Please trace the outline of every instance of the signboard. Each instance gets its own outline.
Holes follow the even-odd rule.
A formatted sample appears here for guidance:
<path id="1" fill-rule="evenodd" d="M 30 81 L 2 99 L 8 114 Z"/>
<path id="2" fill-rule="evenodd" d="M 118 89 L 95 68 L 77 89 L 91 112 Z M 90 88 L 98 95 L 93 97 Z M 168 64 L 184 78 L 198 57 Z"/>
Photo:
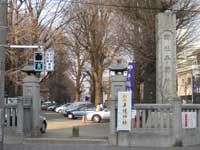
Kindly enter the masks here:
<path id="1" fill-rule="evenodd" d="M 126 84 L 126 88 L 125 86 L 126 91 L 131 91 L 132 93 L 132 108 L 134 104 L 134 84 L 135 70 L 135 62 L 129 62 L 128 64 L 127 77 Z"/>
<path id="2" fill-rule="evenodd" d="M 117 131 L 130 131 L 131 129 L 131 113 L 132 113 L 131 109 L 131 105 L 132 93 L 131 91 L 126 91 L 128 92 L 118 92 L 118 106 L 117 123 Z"/>
<path id="3" fill-rule="evenodd" d="M 182 127 L 185 128 L 196 128 L 197 126 L 197 113 L 195 112 L 182 112 Z"/>
<path id="4" fill-rule="evenodd" d="M 48 49 L 47 50 L 45 56 L 45 63 L 46 69 L 44 70 L 49 71 L 54 71 L 54 50 L 50 48 Z"/>

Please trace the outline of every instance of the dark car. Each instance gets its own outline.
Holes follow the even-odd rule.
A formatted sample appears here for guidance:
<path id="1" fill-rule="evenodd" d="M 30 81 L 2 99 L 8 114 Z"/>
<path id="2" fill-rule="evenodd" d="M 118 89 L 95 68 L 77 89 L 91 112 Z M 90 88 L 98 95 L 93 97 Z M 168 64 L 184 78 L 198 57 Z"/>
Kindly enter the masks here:
<path id="1" fill-rule="evenodd" d="M 67 119 L 71 119 L 82 118 L 80 117 L 85 116 L 88 114 L 86 113 L 93 112 L 94 112 L 96 108 L 95 107 L 93 104 L 83 104 L 81 105 L 80 105 L 76 107 L 69 110 L 67 110 L 64 112 L 64 116 L 67 117 L 69 118 Z"/>
<path id="2" fill-rule="evenodd" d="M 47 110 L 48 107 L 56 104 L 55 103 L 55 102 L 48 101 L 43 103 L 42 102 L 41 109 L 43 110 Z"/>

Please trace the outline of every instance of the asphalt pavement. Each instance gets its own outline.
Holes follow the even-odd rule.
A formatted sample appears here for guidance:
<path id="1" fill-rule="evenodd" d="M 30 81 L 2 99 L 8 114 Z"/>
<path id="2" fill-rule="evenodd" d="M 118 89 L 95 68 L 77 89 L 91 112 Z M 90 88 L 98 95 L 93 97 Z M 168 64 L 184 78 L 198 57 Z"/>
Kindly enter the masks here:
<path id="1" fill-rule="evenodd" d="M 43 115 L 46 116 L 48 124 L 47 131 L 44 135 L 43 133 L 40 137 L 33 138 L 27 137 L 25 138 L 21 137 L 17 137 L 15 136 L 15 132 L 14 128 L 13 130 L 9 128 L 7 131 L 5 128 L 5 134 L 4 138 L 6 144 L 12 144 L 16 145 L 25 144 L 53 144 L 51 143 L 58 144 L 71 144 L 69 143 L 78 144 L 87 144 L 91 143 L 96 145 L 108 145 L 109 126 L 109 122 L 98 123 L 94 123 L 90 122 L 83 123 L 81 119 L 71 120 L 69 120 L 65 117 L 63 115 L 51 112 L 44 112 Z M 73 133 L 73 129 L 74 127 L 78 127 L 79 131 L 79 136 L 74 138 Z"/>
<path id="2" fill-rule="evenodd" d="M 78 127 L 79 129 L 79 138 L 94 138 L 98 139 L 98 138 L 102 139 L 103 138 L 107 138 L 109 134 L 109 122 L 95 123 L 89 122 L 83 123 L 81 119 L 70 120 L 60 114 L 50 112 L 46 112 L 45 111 L 44 116 L 46 116 L 48 124 L 47 132 L 44 134 L 43 134 L 41 138 L 51 138 L 64 139 L 71 138 L 72 136 L 73 127 Z"/>

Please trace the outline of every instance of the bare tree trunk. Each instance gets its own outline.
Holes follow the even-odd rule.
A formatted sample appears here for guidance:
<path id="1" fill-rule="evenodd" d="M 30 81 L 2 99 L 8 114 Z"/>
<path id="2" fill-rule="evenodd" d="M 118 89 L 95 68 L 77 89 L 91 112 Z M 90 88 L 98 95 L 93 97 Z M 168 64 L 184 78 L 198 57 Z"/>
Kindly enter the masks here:
<path id="1" fill-rule="evenodd" d="M 99 79 L 95 79 L 95 104 L 96 106 L 99 102 L 100 104 L 100 91 L 101 93 L 100 88 L 100 84 L 98 80 Z"/>
<path id="2" fill-rule="evenodd" d="M 81 94 L 80 86 L 76 86 L 76 99 L 74 99 L 78 102 L 79 100 L 80 102 Z"/>

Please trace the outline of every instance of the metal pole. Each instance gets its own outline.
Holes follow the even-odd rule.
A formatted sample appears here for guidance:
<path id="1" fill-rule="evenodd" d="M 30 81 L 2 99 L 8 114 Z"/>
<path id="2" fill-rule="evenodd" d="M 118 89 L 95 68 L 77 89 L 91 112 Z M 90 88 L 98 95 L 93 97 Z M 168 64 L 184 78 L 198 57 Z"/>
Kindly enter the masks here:
<path id="1" fill-rule="evenodd" d="M 27 48 L 33 49 L 31 48 L 37 49 L 41 47 L 42 46 L 36 45 L 6 45 L 10 48 L 17 48 L 21 49 L 24 48 L 29 49 Z"/>
<path id="2" fill-rule="evenodd" d="M 5 82 L 5 48 L 2 46 L 0 46 L 0 118 L 1 116 L 0 123 L 0 130 L 1 135 L 0 140 L 0 150 L 3 150 L 4 132 L 3 128 L 4 124 L 4 107 L 3 109 L 4 104 L 4 100 Z M 7 34 L 7 27 L 8 29 L 7 22 L 7 0 L 0 0 L 0 34 L 0 43 L 1 45 L 5 44 L 6 46 Z"/>

